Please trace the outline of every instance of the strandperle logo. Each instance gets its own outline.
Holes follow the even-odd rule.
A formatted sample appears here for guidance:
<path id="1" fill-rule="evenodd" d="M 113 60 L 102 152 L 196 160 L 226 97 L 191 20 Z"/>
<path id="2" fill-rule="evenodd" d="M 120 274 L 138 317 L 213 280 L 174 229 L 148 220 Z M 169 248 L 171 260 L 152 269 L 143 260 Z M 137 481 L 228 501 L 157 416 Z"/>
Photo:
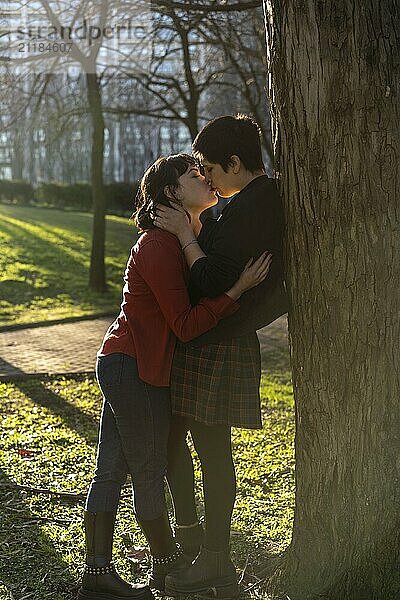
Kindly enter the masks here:
<path id="1" fill-rule="evenodd" d="M 146 27 L 130 20 L 125 24 L 107 25 L 100 27 L 97 25 L 92 25 L 85 18 L 82 23 L 74 26 L 35 25 L 27 28 L 19 27 L 16 32 L 16 39 L 22 41 L 75 41 L 73 40 L 86 41 L 90 47 L 94 41 L 102 39 L 133 40 L 145 39 L 147 32 Z"/>
<path id="2" fill-rule="evenodd" d="M 38 73 L 67 71 L 70 64 L 78 65 L 86 72 L 95 71 L 98 64 L 112 68 L 123 65 L 133 73 L 135 66 L 143 66 L 150 57 L 153 23 L 150 1 L 136 2 L 130 0 L 115 2 L 104 0 L 93 1 L 71 0 L 67 1 L 57 0 L 14 0 L 10 2 L 0 1 L 0 69 L 9 73 L 34 72 Z"/>

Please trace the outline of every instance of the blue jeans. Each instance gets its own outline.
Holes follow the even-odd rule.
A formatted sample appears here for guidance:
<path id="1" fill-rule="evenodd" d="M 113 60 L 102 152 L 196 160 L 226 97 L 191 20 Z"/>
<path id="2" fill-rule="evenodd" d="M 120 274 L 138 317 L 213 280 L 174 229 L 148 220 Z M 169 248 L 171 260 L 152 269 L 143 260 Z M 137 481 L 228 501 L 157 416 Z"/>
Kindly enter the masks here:
<path id="1" fill-rule="evenodd" d="M 94 477 L 90 486 L 86 502 L 86 510 L 92 512 L 117 511 L 121 489 L 129 472 L 132 482 L 135 512 L 139 519 L 150 520 L 158 518 L 166 508 L 164 490 L 164 479 L 167 467 L 167 448 L 171 415 L 169 388 L 153 386 L 144 382 L 139 378 L 136 359 L 121 353 L 115 353 L 98 358 L 96 369 L 97 379 L 104 398 L 101 418 L 96 467 Z"/>

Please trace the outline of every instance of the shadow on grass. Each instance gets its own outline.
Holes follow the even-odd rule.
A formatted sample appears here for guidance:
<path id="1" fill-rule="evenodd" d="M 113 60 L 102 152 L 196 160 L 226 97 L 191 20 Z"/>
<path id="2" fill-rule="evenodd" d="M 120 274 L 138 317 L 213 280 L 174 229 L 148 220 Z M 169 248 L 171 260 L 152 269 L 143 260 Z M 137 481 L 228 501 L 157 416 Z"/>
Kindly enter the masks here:
<path id="1" fill-rule="evenodd" d="M 54 414 L 62 418 L 62 419 L 69 428 L 74 430 L 91 444 L 97 444 L 98 431 L 99 423 L 97 419 L 86 414 L 80 409 L 70 403 L 50 389 L 45 386 L 43 382 L 36 380 L 27 379 L 14 381 L 14 385 L 20 389 L 22 393 L 30 399 L 36 404 L 49 410 Z"/>
<path id="2" fill-rule="evenodd" d="M 72 577 L 66 564 L 60 557 L 59 553 L 47 536 L 41 531 L 40 526 L 41 519 L 30 511 L 21 492 L 13 488 L 13 484 L 2 470 L 0 470 L 1 503 L 0 508 L 0 581 L 3 587 L 0 592 L 8 592 L 12 595 L 6 597 L 40 600 L 50 599 L 57 600 L 73 600 L 76 596 L 76 584 L 72 583 Z"/>
<path id="3" fill-rule="evenodd" d="M 86 274 L 87 268 L 77 257 L 73 257 L 72 254 L 78 254 L 78 251 L 72 250 L 68 244 L 57 244 L 50 240 L 55 237 L 59 241 L 58 234 L 51 233 L 50 239 L 46 239 L 40 232 L 47 233 L 46 226 L 33 225 L 37 228 L 37 232 L 29 230 L 30 224 L 22 221 L 15 223 L 16 219 L 0 216 L 2 231 L 9 234 L 13 240 L 13 246 L 20 246 L 21 250 L 21 255 L 30 258 L 35 258 L 35 264 L 40 256 L 42 262 L 48 268 L 49 264 L 59 267 L 65 264 L 66 257 L 73 268 L 79 268 Z"/>
<path id="4" fill-rule="evenodd" d="M 88 213 L 66 213 L 62 211 L 41 209 L 30 209 L 27 214 L 25 210 L 20 215 L 14 211 L 9 214 L 0 214 L 1 227 L 6 224 L 10 227 L 14 226 L 26 231 L 30 228 L 40 229 L 42 236 L 56 237 L 57 241 L 74 253 L 84 253 L 88 258 L 90 252 L 93 215 Z M 120 251 L 121 240 L 126 249 L 127 256 L 131 247 L 135 244 L 139 236 L 137 229 L 126 218 L 126 223 L 119 221 L 115 222 L 112 218 L 107 216 L 107 247 L 112 246 L 117 242 Z"/>
<path id="5" fill-rule="evenodd" d="M 118 306 L 120 298 L 120 283 L 126 258 L 115 260 L 107 260 L 107 269 L 110 288 L 106 293 L 100 294 L 88 288 L 88 273 L 90 258 L 90 234 L 84 239 L 78 234 L 74 242 L 74 232 L 67 223 L 65 233 L 52 230 L 48 224 L 26 222 L 15 218 L 5 217 L 0 214 L 0 231 L 10 238 L 0 262 L 4 269 L 3 276 L 8 279 L 1 283 L 0 296 L 3 300 L 3 316 L 2 321 L 5 325 L 26 320 L 24 306 L 28 309 L 29 316 L 28 321 L 32 321 L 35 313 L 43 320 L 42 314 L 48 310 L 57 313 L 62 309 L 62 314 L 91 311 L 95 309 L 104 311 Z M 116 239 L 114 234 L 116 245 L 110 255 L 118 257 L 125 252 L 119 247 L 121 236 Z M 125 256 L 128 257 L 128 243 Z"/>
<path id="6" fill-rule="evenodd" d="M 91 235 L 93 216 L 91 213 L 77 213 L 67 212 L 55 209 L 50 209 L 39 207 L 27 207 L 5 206 L 0 203 L 0 215 L 2 219 L 17 221 L 37 227 L 41 227 L 45 225 L 52 228 L 64 229 L 65 228 L 72 230 L 80 236 L 87 238 Z"/>
<path id="7" fill-rule="evenodd" d="M 4 301 L 8 302 L 10 306 L 14 304 L 28 304 L 32 302 L 39 296 L 42 301 L 51 300 L 62 294 L 68 293 L 78 297 L 83 296 L 83 292 L 87 292 L 87 265 L 73 257 L 67 249 L 67 245 L 63 247 L 43 238 L 38 234 L 27 231 L 25 227 L 9 223 L 7 219 L 1 218 L 1 229 L 13 238 L 13 253 L 18 249 L 17 256 L 18 262 L 26 263 L 26 270 L 19 269 L 18 278 L 22 276 L 25 280 L 16 282 L 8 280 L 1 284 L 1 296 Z M 36 280 L 42 281 L 40 287 L 36 286 Z M 68 282 L 73 278 L 73 283 Z"/>
<path id="8" fill-rule="evenodd" d="M 0 297 L 3 302 L 7 302 L 11 303 L 15 301 L 16 298 L 18 298 L 20 303 L 28 301 L 34 298 L 35 295 L 37 295 L 37 290 L 34 286 L 34 281 L 24 280 L 25 281 L 17 280 L 7 279 L 0 281 Z"/>

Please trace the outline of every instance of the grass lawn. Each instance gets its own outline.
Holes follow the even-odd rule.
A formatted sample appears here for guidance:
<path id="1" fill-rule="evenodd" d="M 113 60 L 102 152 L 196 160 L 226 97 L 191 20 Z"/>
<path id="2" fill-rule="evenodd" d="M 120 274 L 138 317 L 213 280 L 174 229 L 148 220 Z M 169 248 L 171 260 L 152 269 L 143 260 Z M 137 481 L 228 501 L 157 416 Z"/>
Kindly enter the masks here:
<path id="1" fill-rule="evenodd" d="M 52 378 L 42 381 L 30 379 L 13 383 L 0 383 L 0 410 L 2 422 L 0 453 L 0 600 L 74 600 L 79 580 L 83 556 L 82 499 L 78 497 L 68 500 L 59 496 L 15 488 L 15 483 L 54 491 L 85 492 L 93 472 L 97 434 L 97 424 L 101 401 L 95 380 L 78 376 L 74 379 Z M 289 541 L 294 498 L 294 456 L 293 449 L 294 427 L 293 400 L 287 352 L 279 351 L 264 358 L 265 373 L 262 382 L 264 429 L 257 431 L 234 430 L 234 449 L 238 475 L 238 494 L 234 514 L 232 541 L 234 561 L 243 572 L 243 581 L 246 586 L 255 585 L 249 594 L 253 597 L 265 597 L 255 575 L 267 563 L 269 555 L 283 550 Z M 148 563 L 135 564 L 126 557 L 125 547 L 134 541 L 135 545 L 145 543 L 133 518 L 130 493 L 126 490 L 121 501 L 115 544 L 115 561 L 121 574 L 131 578 L 134 569 L 140 568 L 139 577 L 145 580 Z M 201 510 L 200 487 L 199 504 Z"/>
<path id="2" fill-rule="evenodd" d="M 136 230 L 126 219 L 114 216 L 107 216 L 106 266 L 109 289 L 104 296 L 90 291 L 87 286 L 90 255 L 92 215 L 88 213 L 80 213 L 40 208 L 0 205 L 0 326 L 28 323 L 110 312 L 117 313 L 120 301 L 122 278 L 129 251 L 137 236 Z"/>

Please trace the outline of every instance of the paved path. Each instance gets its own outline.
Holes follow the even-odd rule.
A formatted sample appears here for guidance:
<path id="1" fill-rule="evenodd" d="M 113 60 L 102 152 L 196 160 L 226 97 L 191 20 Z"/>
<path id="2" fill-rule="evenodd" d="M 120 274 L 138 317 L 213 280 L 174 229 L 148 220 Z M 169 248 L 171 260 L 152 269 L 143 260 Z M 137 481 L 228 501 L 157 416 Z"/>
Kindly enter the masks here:
<path id="1" fill-rule="evenodd" d="M 0 333 L 0 379 L 9 379 L 31 375 L 63 374 L 93 372 L 97 350 L 100 345 L 103 336 L 113 317 L 103 317 L 97 319 L 14 330 Z M 281 317 L 271 325 L 259 331 L 261 347 L 264 352 L 287 345 L 287 317 Z"/>

